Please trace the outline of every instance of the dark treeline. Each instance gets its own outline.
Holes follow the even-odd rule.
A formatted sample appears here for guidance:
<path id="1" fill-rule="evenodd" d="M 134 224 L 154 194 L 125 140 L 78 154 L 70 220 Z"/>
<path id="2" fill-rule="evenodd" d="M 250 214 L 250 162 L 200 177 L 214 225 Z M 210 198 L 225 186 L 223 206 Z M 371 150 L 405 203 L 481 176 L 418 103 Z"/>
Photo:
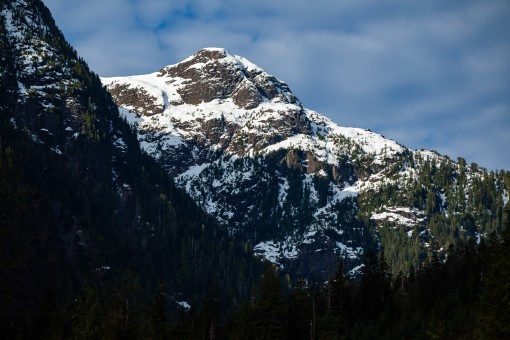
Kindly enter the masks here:
<path id="1" fill-rule="evenodd" d="M 366 254 L 360 279 L 354 281 L 345 276 L 341 260 L 336 272 L 324 286 L 307 285 L 303 282 L 298 282 L 288 298 L 284 299 L 284 292 L 275 280 L 276 274 L 273 268 L 268 269 L 254 293 L 252 301 L 238 308 L 225 328 L 231 339 L 429 339 L 493 339 L 508 338 L 510 334 L 510 312 L 508 294 L 508 287 L 510 276 L 510 234 L 507 228 L 502 244 L 494 238 L 476 245 L 473 239 L 449 248 L 447 261 L 443 262 L 435 255 L 418 268 L 410 268 L 409 273 L 392 276 L 383 252 L 378 256 L 370 252 Z"/>
<path id="2" fill-rule="evenodd" d="M 287 297 L 274 268 L 270 265 L 253 294 L 252 300 L 238 307 L 225 324 L 221 338 L 240 339 L 360 339 L 386 338 L 391 339 L 469 339 L 473 338 L 488 339 L 508 338 L 510 334 L 510 315 L 508 305 L 508 281 L 510 277 L 510 235 L 507 228 L 503 244 L 494 239 L 476 245 L 473 240 L 449 248 L 447 261 L 443 263 L 437 256 L 433 256 L 419 268 L 410 268 L 409 273 L 392 276 L 383 252 L 378 256 L 371 252 L 366 254 L 361 275 L 357 282 L 345 276 L 342 260 L 340 261 L 336 272 L 325 285 L 306 285 L 304 281 L 298 281 Z M 200 314 L 189 313 L 186 323 L 178 322 L 176 327 L 187 330 L 187 333 L 178 333 L 180 338 L 212 339 L 212 320 L 217 320 L 211 315 L 205 318 Z M 200 329 L 209 329 L 209 332 L 200 333 Z M 210 324 L 204 324 L 202 320 L 211 320 Z M 198 321 L 195 325 L 191 319 Z"/>
<path id="3" fill-rule="evenodd" d="M 337 270 L 326 284 L 308 284 L 299 279 L 290 291 L 273 265 L 269 265 L 249 299 L 226 314 L 222 309 L 217 287 L 212 287 L 199 308 L 183 309 L 176 318 L 167 317 L 168 299 L 164 286 L 160 287 L 151 305 L 126 305 L 132 290 L 127 286 L 100 296 L 94 287 L 86 287 L 73 306 L 58 306 L 48 297 L 48 311 L 40 326 L 50 338 L 98 339 L 102 338 L 189 339 L 507 339 L 510 334 L 510 315 L 508 305 L 508 287 L 510 275 L 510 231 L 506 229 L 503 242 L 495 239 L 477 244 L 472 240 L 449 248 L 447 262 L 442 262 L 435 255 L 418 268 L 410 268 L 409 273 L 392 276 L 383 252 L 378 256 L 371 252 L 366 254 L 362 271 L 358 281 L 345 276 L 341 260 Z"/>
<path id="4" fill-rule="evenodd" d="M 88 339 L 111 338 L 146 338 L 158 330 L 157 324 L 166 325 L 167 317 L 178 315 L 179 301 L 184 300 L 195 306 L 203 300 L 210 285 L 216 285 L 222 310 L 249 295 L 252 283 L 262 271 L 259 262 L 221 228 L 208 219 L 187 196 L 175 188 L 164 172 L 146 155 L 134 152 L 127 153 L 119 166 L 124 183 L 130 183 L 131 192 L 118 198 L 111 183 L 90 169 L 86 177 L 69 173 L 69 162 L 77 167 L 94 163 L 61 156 L 34 142 L 22 131 L 12 128 L 7 114 L 0 109 L 0 338 L 79 338 Z M 96 153 L 94 158 L 102 160 Z"/>

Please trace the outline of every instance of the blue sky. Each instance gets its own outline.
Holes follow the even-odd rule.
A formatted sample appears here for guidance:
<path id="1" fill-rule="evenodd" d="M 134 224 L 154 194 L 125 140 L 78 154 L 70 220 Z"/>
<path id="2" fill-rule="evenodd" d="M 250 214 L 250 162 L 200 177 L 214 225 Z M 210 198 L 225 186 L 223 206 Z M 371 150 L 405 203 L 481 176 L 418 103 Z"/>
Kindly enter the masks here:
<path id="1" fill-rule="evenodd" d="M 225 0 L 180 1 L 154 0 L 44 0 L 64 34 L 95 72 L 102 76 L 115 76 L 150 73 L 170 64 L 176 63 L 204 47 L 224 47 L 232 53 L 243 56 L 285 82 L 305 106 L 326 115 L 341 125 L 368 128 L 413 149 L 424 148 L 436 150 L 455 159 L 460 156 L 490 169 L 510 169 L 510 16 L 510 2 L 506 0 L 423 1 L 407 0 L 245 0 L 241 1 Z"/>

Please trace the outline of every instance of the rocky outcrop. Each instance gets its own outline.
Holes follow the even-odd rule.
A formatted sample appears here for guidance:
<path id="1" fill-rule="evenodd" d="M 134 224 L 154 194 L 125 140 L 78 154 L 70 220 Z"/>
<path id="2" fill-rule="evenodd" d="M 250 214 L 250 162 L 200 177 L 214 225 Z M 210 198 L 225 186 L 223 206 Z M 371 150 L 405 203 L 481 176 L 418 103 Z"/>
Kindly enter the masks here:
<path id="1" fill-rule="evenodd" d="M 278 98 L 282 101 L 290 103 L 297 103 L 297 99 L 291 94 L 287 85 L 257 69 L 247 69 L 243 63 L 223 49 L 204 49 L 199 51 L 193 56 L 180 63 L 160 69 L 158 77 L 183 78 L 182 86 L 177 89 L 183 103 L 197 105 L 203 102 L 210 102 L 216 99 L 221 100 L 231 98 L 237 106 L 246 109 L 251 109 L 255 108 L 266 99 L 272 100 Z"/>
<path id="2" fill-rule="evenodd" d="M 163 113 L 165 107 L 162 105 L 157 103 L 156 97 L 152 96 L 144 89 L 140 87 L 136 88 L 132 88 L 125 84 L 116 84 L 109 87 L 110 92 L 117 102 L 121 102 L 125 106 L 129 107 L 140 116 L 150 116 Z"/>

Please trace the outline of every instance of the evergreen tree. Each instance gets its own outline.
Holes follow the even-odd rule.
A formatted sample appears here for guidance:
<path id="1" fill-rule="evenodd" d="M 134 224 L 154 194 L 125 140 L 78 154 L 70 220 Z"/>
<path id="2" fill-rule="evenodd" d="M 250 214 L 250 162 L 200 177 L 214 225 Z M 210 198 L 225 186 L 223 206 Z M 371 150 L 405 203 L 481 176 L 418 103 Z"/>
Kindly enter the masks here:
<path id="1" fill-rule="evenodd" d="M 167 320 L 165 303 L 166 289 L 163 285 L 160 285 L 156 295 L 151 309 L 150 322 L 150 334 L 153 339 L 164 339 L 167 333 L 166 328 L 166 322 Z"/>
<path id="2" fill-rule="evenodd" d="M 275 266 L 271 264 L 267 268 L 257 288 L 255 289 L 253 307 L 253 337 L 256 339 L 282 339 L 285 337 L 287 308 L 284 298 L 283 292 L 278 275 L 278 272 Z"/>
<path id="3" fill-rule="evenodd" d="M 90 286 L 86 286 L 78 298 L 77 304 L 71 317 L 72 323 L 71 335 L 70 338 L 75 340 L 98 339 L 101 337 L 102 333 L 101 325 L 102 317 L 102 312 L 97 290 Z"/>
<path id="4" fill-rule="evenodd" d="M 507 225 L 503 235 L 503 242 L 497 246 L 494 256 L 494 261 L 491 266 L 487 275 L 483 281 L 482 292 L 480 298 L 480 309 L 477 315 L 476 337 L 480 339 L 506 339 L 510 338 L 510 225 Z"/>
<path id="5" fill-rule="evenodd" d="M 357 296 L 358 301 L 360 301 L 360 309 L 357 314 L 360 319 L 374 320 L 376 317 L 383 309 L 386 303 L 390 302 L 391 282 L 391 277 L 388 271 L 388 266 L 384 257 L 384 253 L 381 254 L 380 260 L 373 251 L 368 251 L 365 256 L 364 261 L 364 266 Z"/>
<path id="6" fill-rule="evenodd" d="M 313 331 L 313 302 L 305 282 L 302 278 L 297 283 L 289 297 L 288 304 L 288 339 L 310 339 L 310 335 Z"/>

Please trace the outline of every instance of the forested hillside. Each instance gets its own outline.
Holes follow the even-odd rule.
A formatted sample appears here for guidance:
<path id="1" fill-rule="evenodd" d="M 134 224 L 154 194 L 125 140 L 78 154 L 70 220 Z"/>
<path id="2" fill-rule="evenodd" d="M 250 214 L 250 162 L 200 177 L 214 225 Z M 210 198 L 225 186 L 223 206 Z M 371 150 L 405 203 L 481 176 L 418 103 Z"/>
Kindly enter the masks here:
<path id="1" fill-rule="evenodd" d="M 387 262 L 383 251 L 379 256 L 369 251 L 364 258 L 364 266 L 359 279 L 354 281 L 345 274 L 345 269 L 341 260 L 336 271 L 325 285 L 309 285 L 303 280 L 298 281 L 290 293 L 282 285 L 274 266 L 269 266 L 254 291 L 252 300 L 239 306 L 220 327 L 214 328 L 214 335 L 219 338 L 240 339 L 470 339 L 506 339 L 510 334 L 507 292 L 510 269 L 509 253 L 510 234 L 506 228 L 503 243 L 495 239 L 477 244 L 472 240 L 449 247 L 447 260 L 443 263 L 436 255 L 429 258 L 419 268 L 410 267 L 406 273 L 391 274 L 392 269 Z M 212 331 L 211 326 L 218 320 L 212 309 L 208 315 L 188 313 L 175 324 L 171 324 L 168 331 L 171 337 L 179 338 L 200 339 L 205 326 L 206 334 Z M 208 324 L 204 325 L 200 320 L 208 320 Z"/>
<path id="2" fill-rule="evenodd" d="M 359 217 L 376 230 L 381 246 L 385 251 L 394 274 L 400 271 L 406 271 L 410 264 L 416 266 L 435 252 L 443 261 L 446 257 L 448 247 L 460 240 L 475 239 L 477 244 L 482 239 L 488 240 L 501 232 L 510 221 L 510 208 L 509 201 L 510 175 L 508 171 L 490 171 L 474 163 L 468 165 L 464 159 L 460 158 L 455 161 L 435 153 L 419 151 L 412 153 L 404 153 L 395 164 L 382 172 L 384 180 L 369 187 L 359 197 Z"/>
<path id="3" fill-rule="evenodd" d="M 165 311 L 175 313 L 182 306 L 199 304 L 210 288 L 216 287 L 225 305 L 247 297 L 259 270 L 259 262 L 226 232 L 207 216 L 180 190 L 176 188 L 171 178 L 140 147 L 128 124 L 119 116 L 117 108 L 97 77 L 64 39 L 41 1 L 2 1 L 0 21 L 1 78 L 0 133 L 0 187 L 1 193 L 0 216 L 0 331 L 6 339 L 15 334 L 25 337 L 52 331 L 48 319 L 54 317 L 69 337 L 88 331 L 82 327 L 67 329 L 69 322 L 88 322 L 93 309 L 82 314 L 89 297 L 78 298 L 80 292 L 96 294 L 101 301 L 115 301 L 118 314 L 109 314 L 110 322 L 125 323 L 132 313 L 137 313 L 138 305 L 149 306 L 159 294 L 165 294 Z"/>

